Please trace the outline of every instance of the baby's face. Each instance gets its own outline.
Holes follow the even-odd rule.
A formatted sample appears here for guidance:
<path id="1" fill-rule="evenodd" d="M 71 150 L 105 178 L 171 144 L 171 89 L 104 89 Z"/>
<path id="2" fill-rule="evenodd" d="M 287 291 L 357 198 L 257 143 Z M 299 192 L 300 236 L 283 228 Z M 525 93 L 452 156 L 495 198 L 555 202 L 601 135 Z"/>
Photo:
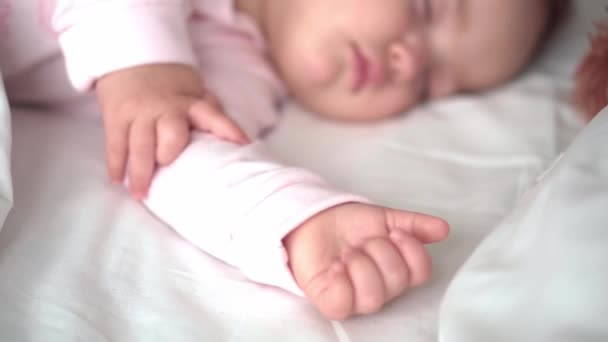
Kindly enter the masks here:
<path id="1" fill-rule="evenodd" d="M 266 0 L 261 24 L 269 42 L 271 55 L 277 68 L 296 100 L 309 109 L 329 117 L 352 120 L 378 119 L 398 114 L 427 98 L 437 98 L 461 91 L 473 91 L 488 88 L 510 78 L 526 64 L 543 32 L 548 13 L 546 0 Z"/>

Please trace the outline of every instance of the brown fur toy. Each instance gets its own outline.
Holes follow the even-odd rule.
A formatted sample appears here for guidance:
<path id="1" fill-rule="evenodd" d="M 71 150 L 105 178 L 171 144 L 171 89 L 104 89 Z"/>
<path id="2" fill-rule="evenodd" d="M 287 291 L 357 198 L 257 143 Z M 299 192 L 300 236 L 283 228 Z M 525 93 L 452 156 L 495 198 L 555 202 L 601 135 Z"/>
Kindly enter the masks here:
<path id="1" fill-rule="evenodd" d="M 575 74 L 575 80 L 574 101 L 575 105 L 583 111 L 585 118 L 590 120 L 600 111 L 608 105 L 608 22 L 596 24 L 597 33 L 590 38 L 590 50 L 579 66 Z"/>

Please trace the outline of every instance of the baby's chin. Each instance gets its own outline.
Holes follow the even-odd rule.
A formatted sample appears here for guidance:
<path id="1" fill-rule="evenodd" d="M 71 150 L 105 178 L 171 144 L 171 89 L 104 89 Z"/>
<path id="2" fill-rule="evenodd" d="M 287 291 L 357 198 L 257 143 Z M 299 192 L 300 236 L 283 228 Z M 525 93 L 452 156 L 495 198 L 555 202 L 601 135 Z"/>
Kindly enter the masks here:
<path id="1" fill-rule="evenodd" d="M 400 116 L 409 110 L 411 106 L 400 105 L 398 106 L 388 106 L 380 104 L 376 105 L 369 103 L 362 105 L 347 101 L 340 102 L 334 101 L 298 101 L 303 108 L 316 115 L 329 120 L 347 122 L 357 122 L 361 123 L 382 121 Z"/>

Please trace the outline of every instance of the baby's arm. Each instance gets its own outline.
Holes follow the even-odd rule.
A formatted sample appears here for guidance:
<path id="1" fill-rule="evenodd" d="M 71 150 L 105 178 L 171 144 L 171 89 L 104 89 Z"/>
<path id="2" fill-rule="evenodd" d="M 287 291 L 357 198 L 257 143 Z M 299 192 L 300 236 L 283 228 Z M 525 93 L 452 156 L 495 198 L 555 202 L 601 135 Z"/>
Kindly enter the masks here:
<path id="1" fill-rule="evenodd" d="M 423 244 L 442 240 L 447 235 L 447 226 L 444 221 L 429 216 L 370 205 L 364 198 L 334 189 L 318 176 L 306 170 L 285 166 L 273 158 L 262 142 L 257 141 L 247 146 L 239 146 L 207 134 L 197 134 L 193 141 L 173 164 L 158 170 L 151 187 L 148 198 L 144 201 L 148 208 L 194 245 L 241 270 L 247 277 L 257 282 L 278 286 L 296 293 L 303 293 L 327 318 L 342 319 L 355 314 L 373 313 L 407 289 L 418 286 L 429 278 L 431 262 Z"/>
<path id="2" fill-rule="evenodd" d="M 106 136 L 106 152 L 109 174 L 114 181 L 122 182 L 127 169 L 131 192 L 136 197 L 145 197 L 150 180 L 157 164 L 164 165 L 171 163 L 189 142 L 191 128 L 211 132 L 222 138 L 239 143 L 247 143 L 247 138 L 238 125 L 225 115 L 222 107 L 215 97 L 204 87 L 199 73 L 195 70 L 196 61 L 193 55 L 187 23 L 190 5 L 187 0 L 110 0 L 106 1 L 90 0 L 57 0 L 52 9 L 51 25 L 58 34 L 58 38 L 64 52 L 69 76 L 75 87 L 80 90 L 95 89 L 102 106 Z"/>
<path id="3" fill-rule="evenodd" d="M 287 267 L 287 256 L 281 240 L 293 229 L 324 209 L 347 202 L 365 202 L 363 198 L 334 190 L 319 177 L 303 169 L 287 167 L 273 159 L 263 143 L 258 141 L 245 146 L 240 146 L 219 139 L 209 134 L 195 134 L 192 142 L 176 160 L 173 164 L 159 169 L 153 180 L 148 198 L 143 201 L 155 214 L 193 244 L 222 260 L 239 268 L 246 275 L 255 281 L 282 287 L 296 293 L 300 292 Z"/>

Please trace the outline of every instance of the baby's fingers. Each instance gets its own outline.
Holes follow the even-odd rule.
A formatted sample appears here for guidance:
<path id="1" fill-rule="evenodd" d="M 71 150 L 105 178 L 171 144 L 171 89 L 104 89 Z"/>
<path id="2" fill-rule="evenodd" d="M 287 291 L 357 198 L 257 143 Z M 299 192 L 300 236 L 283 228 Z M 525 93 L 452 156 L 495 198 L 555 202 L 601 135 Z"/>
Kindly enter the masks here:
<path id="1" fill-rule="evenodd" d="M 142 199 L 146 197 L 153 173 L 154 173 L 156 156 L 156 123 L 154 119 L 144 119 L 133 122 L 131 126 L 129 140 L 129 161 L 128 165 L 129 179 L 129 189 L 132 196 L 138 199 Z"/>
<path id="2" fill-rule="evenodd" d="M 158 121 L 156 127 L 157 136 L 156 159 L 160 165 L 167 165 L 173 162 L 186 147 L 190 140 L 190 128 L 186 117 L 182 115 L 163 115 Z"/>
<path id="3" fill-rule="evenodd" d="M 374 313 L 380 310 L 387 300 L 387 294 L 385 291 L 385 287 L 382 276 L 376 265 L 372 259 L 364 253 L 355 249 L 346 254 L 343 259 L 351 279 L 355 293 L 355 312 L 359 314 L 367 314 Z"/>
<path id="4" fill-rule="evenodd" d="M 409 277 L 408 287 L 415 287 L 424 283 L 430 276 L 432 269 L 432 262 L 423 244 L 411 235 L 405 233 L 398 229 L 395 229 L 390 232 L 390 238 L 398 249 L 407 266 Z"/>
<path id="5" fill-rule="evenodd" d="M 383 238 L 377 238 L 366 241 L 362 247 L 365 252 L 375 263 L 382 276 L 384 282 L 387 299 L 393 299 L 404 291 L 409 286 L 409 272 L 406 263 L 397 247 L 390 240 Z"/>
<path id="6" fill-rule="evenodd" d="M 247 136 L 237 123 L 236 123 L 224 113 L 220 106 L 204 101 L 198 101 L 190 107 L 189 113 L 191 122 L 194 127 L 203 131 L 208 131 L 220 138 L 239 144 L 246 144 L 250 142 Z"/>
<path id="7" fill-rule="evenodd" d="M 105 134 L 106 158 L 108 173 L 112 181 L 118 183 L 123 182 L 125 174 L 125 165 L 127 160 L 128 146 L 128 135 L 130 126 L 129 122 L 119 122 L 105 121 Z"/>
<path id="8" fill-rule="evenodd" d="M 322 314 L 326 317 L 333 320 L 343 320 L 353 314 L 354 296 L 354 291 L 345 266 L 342 262 L 336 261 L 329 269 L 317 275 L 303 288 L 307 296 L 317 307 Z"/>
<path id="9" fill-rule="evenodd" d="M 433 216 L 420 213 L 390 209 L 386 211 L 387 219 L 390 229 L 400 229 L 412 235 L 416 238 L 424 243 L 429 243 L 438 242 L 446 238 L 449 232 L 449 226 L 447 222 L 440 218 Z"/>

